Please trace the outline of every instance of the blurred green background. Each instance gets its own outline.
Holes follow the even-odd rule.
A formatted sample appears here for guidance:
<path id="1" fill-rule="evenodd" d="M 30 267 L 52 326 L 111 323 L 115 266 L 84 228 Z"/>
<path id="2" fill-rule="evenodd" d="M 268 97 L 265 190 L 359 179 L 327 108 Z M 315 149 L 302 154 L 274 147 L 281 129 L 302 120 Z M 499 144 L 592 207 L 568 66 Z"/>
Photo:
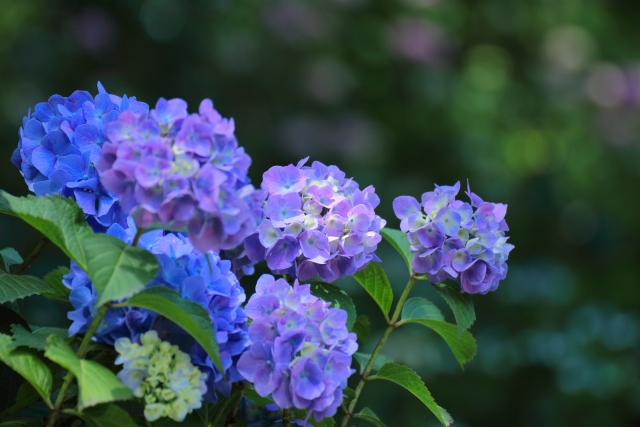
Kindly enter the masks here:
<path id="1" fill-rule="evenodd" d="M 495 293 L 474 298 L 479 321 L 472 329 L 480 347 L 476 359 L 461 372 L 449 350 L 431 332 L 409 326 L 394 335 L 384 352 L 419 371 L 438 403 L 453 415 L 456 427 L 559 426 L 605 427 L 640 426 L 640 252 L 636 241 L 640 236 L 640 2 L 624 0 L 150 0 L 70 1 L 0 0 L 0 160 L 0 187 L 18 196 L 28 193 L 21 176 L 9 161 L 23 114 L 55 92 L 65 96 L 80 88 L 96 93 L 97 79 L 112 93 L 133 95 L 153 105 L 158 97 L 183 97 L 194 110 L 201 99 L 209 96 L 223 115 L 235 118 L 238 138 L 253 158 L 252 179 L 259 185 L 262 172 L 273 165 L 294 163 L 305 155 L 340 167 L 364 186 L 373 184 L 382 200 L 378 211 L 392 227 L 399 227 L 390 205 L 396 195 L 418 195 L 439 185 L 469 179 L 474 190 L 486 200 L 508 203 L 512 251 L 509 276 Z M 391 426 L 436 426 L 436 419 L 410 394 L 389 384 L 370 384 L 366 389 L 361 403 L 371 407 Z M 26 224 L 0 216 L 0 247 L 13 246 L 26 256 L 40 239 Z M 20 303 L 32 323 L 66 323 L 66 315 L 58 307 L 36 298 Z M 343 282 L 375 326 L 374 337 L 363 349 L 370 351 L 383 325 L 371 301 L 350 279 Z M 403 287 L 406 275 L 402 261 L 387 245 L 381 245 L 380 254 L 396 289 Z M 66 260 L 51 246 L 30 273 L 43 275 Z M 424 283 L 415 295 L 439 298 Z M 250 289 L 253 278 L 242 279 Z"/>

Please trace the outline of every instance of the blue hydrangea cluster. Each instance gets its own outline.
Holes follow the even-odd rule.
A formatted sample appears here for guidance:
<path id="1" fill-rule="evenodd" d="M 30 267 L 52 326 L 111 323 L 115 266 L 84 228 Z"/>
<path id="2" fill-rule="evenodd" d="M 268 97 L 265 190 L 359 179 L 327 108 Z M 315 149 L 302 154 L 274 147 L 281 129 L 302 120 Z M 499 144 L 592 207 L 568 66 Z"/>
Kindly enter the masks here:
<path id="1" fill-rule="evenodd" d="M 207 376 L 191 363 L 189 355 L 179 350 L 177 346 L 160 340 L 156 331 L 150 331 L 140 335 L 140 343 L 131 342 L 129 338 L 119 338 L 115 343 L 115 350 L 119 355 L 115 361 L 115 365 L 123 365 L 123 369 L 117 375 L 120 380 L 133 391 L 135 396 L 143 399 L 145 407 L 144 412 L 145 418 L 152 423 L 162 417 L 167 417 L 179 422 L 184 421 L 185 417 L 195 409 L 202 407 L 202 399 L 207 390 L 205 381 Z"/>
<path id="2" fill-rule="evenodd" d="M 234 136 L 235 125 L 233 119 L 224 119 L 213 107 L 211 100 L 206 99 L 200 103 L 199 114 L 188 114 L 186 102 L 180 99 L 167 100 L 161 97 L 149 115 L 141 115 L 125 112 L 115 121 L 107 124 L 105 128 L 106 143 L 97 166 L 101 174 L 101 181 L 105 188 L 117 196 L 125 213 L 133 216 L 138 227 L 149 228 L 161 223 L 164 229 L 180 230 L 186 227 L 192 244 L 202 252 L 213 250 L 232 249 L 239 245 L 247 235 L 252 234 L 260 219 L 259 203 L 263 194 L 251 185 L 247 173 L 251 160 Z"/>
<path id="3" fill-rule="evenodd" d="M 141 335 L 150 330 L 157 331 L 161 339 L 171 342 L 190 355 L 193 364 L 206 374 L 208 390 L 205 399 L 212 402 L 216 401 L 215 390 L 226 394 L 230 392 L 231 383 L 242 379 L 234 364 L 249 344 L 246 322 L 247 318 L 241 306 L 246 301 L 246 296 L 235 275 L 230 270 L 232 262 L 221 259 L 215 252 L 201 253 L 195 250 L 188 240 L 182 235 L 157 230 L 143 234 L 138 245 L 156 254 L 160 267 L 159 273 L 147 286 L 163 286 L 177 291 L 182 298 L 196 302 L 209 311 L 220 351 L 224 371 L 220 373 L 202 347 L 185 331 L 165 318 L 147 310 L 136 308 L 110 308 L 94 336 L 94 341 L 112 345 L 120 338 L 127 338 L 138 343 Z M 97 293 L 94 286 L 86 274 L 72 262 L 70 273 L 64 277 L 63 283 L 71 289 L 70 300 L 74 308 L 68 315 L 73 322 L 69 330 L 69 336 L 85 332 L 96 314 Z M 108 233 L 130 243 L 136 230 L 130 219 L 131 228 L 125 229 L 116 224 L 109 228 Z"/>
<path id="4" fill-rule="evenodd" d="M 116 197 L 102 186 L 95 165 L 100 157 L 105 139 L 104 130 L 105 125 L 118 119 L 121 113 L 126 111 L 133 116 L 146 116 L 148 112 L 148 105 L 126 96 L 121 98 L 107 93 L 102 85 L 98 82 L 98 94 L 94 97 L 87 91 L 76 91 L 67 97 L 56 95 L 51 96 L 48 101 L 37 104 L 33 113 L 29 111 L 19 131 L 19 143 L 11 158 L 12 162 L 21 172 L 30 190 L 39 196 L 49 194 L 58 194 L 75 199 L 86 215 L 89 222 L 96 230 L 103 231 L 113 222 L 124 222 Z"/>
<path id="5" fill-rule="evenodd" d="M 373 212 L 380 202 L 372 185 L 361 191 L 356 182 L 335 166 L 328 166 L 316 161 L 310 166 L 304 166 L 308 159 L 304 159 L 295 166 L 275 166 L 263 174 L 262 188 L 268 195 L 263 207 L 264 217 L 256 232 L 245 240 L 245 247 L 249 258 L 256 262 L 265 259 L 269 268 L 276 274 L 287 273 L 304 281 L 318 275 L 326 282 L 331 282 L 339 278 L 353 274 L 364 267 L 371 261 L 380 261 L 374 253 L 381 238 L 379 231 L 387 223 Z"/>
<path id="6" fill-rule="evenodd" d="M 394 212 L 401 221 L 401 230 L 407 232 L 413 254 L 412 269 L 418 273 L 426 273 L 432 283 L 439 283 L 449 279 L 460 279 L 462 292 L 485 294 L 496 289 L 507 273 L 507 260 L 513 245 L 507 243 L 508 238 L 504 232 L 509 230 L 505 219 L 507 204 L 485 202 L 468 188 L 467 194 L 470 198 L 471 204 L 455 199 L 461 187 L 459 182 L 452 186 L 436 186 L 434 191 L 424 193 L 420 204 L 415 198 L 408 196 L 400 196 L 393 201 Z"/>
<path id="7" fill-rule="evenodd" d="M 317 421 L 335 414 L 343 399 L 342 389 L 346 387 L 348 377 L 354 372 L 351 368 L 352 354 L 357 350 L 356 335 L 348 332 L 346 325 L 347 313 L 342 309 L 330 308 L 330 304 L 319 299 L 310 293 L 310 285 L 300 285 L 297 281 L 291 286 L 283 279 L 275 280 L 273 276 L 263 275 L 258 280 L 255 293 L 245 306 L 245 312 L 252 321 L 249 327 L 250 347 L 240 358 L 237 364 L 240 374 L 254 385 L 256 392 L 264 397 L 271 394 L 278 407 L 306 409 Z"/>

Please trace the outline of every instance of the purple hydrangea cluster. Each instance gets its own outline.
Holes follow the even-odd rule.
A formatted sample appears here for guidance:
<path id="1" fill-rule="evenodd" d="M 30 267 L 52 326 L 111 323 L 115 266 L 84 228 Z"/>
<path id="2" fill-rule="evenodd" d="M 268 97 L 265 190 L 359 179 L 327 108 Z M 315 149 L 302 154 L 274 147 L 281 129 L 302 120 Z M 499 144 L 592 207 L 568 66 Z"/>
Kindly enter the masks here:
<path id="1" fill-rule="evenodd" d="M 449 279 L 460 279 L 462 291 L 473 294 L 477 293 L 484 294 L 497 288 L 500 280 L 506 277 L 508 256 L 514 245 L 507 243 L 508 238 L 505 234 L 509 229 L 505 220 L 507 204 L 485 202 L 468 188 L 467 194 L 471 203 L 462 202 L 455 198 L 461 188 L 459 182 L 452 186 L 436 186 L 434 191 L 424 193 L 420 204 L 415 198 L 408 196 L 400 196 L 393 201 L 394 212 L 401 221 L 401 230 L 407 232 L 413 254 L 412 269 L 418 273 L 426 273 L 432 283 L 439 283 Z"/>
<path id="2" fill-rule="evenodd" d="M 278 407 L 306 409 L 318 422 L 323 418 L 333 416 L 343 399 L 342 389 L 346 387 L 348 378 L 354 371 L 350 368 L 353 353 L 357 350 L 356 335 L 348 331 L 346 326 L 347 314 L 344 310 L 330 307 L 330 303 L 325 302 L 310 294 L 310 285 L 300 285 L 297 281 L 291 286 L 283 279 L 275 280 L 273 276 L 263 275 L 258 280 L 255 293 L 245 307 L 245 312 L 252 321 L 249 327 L 250 348 L 241 356 L 237 364 L 239 372 L 249 381 L 253 383 L 257 393 L 264 397 L 271 394 Z"/>
<path id="3" fill-rule="evenodd" d="M 252 234 L 260 219 L 259 203 L 263 193 L 253 188 L 247 175 L 251 159 L 238 144 L 234 134 L 235 127 L 233 119 L 224 119 L 214 108 L 210 99 L 201 101 L 198 114 L 188 114 L 186 102 L 180 99 L 167 100 L 161 97 L 147 116 L 124 112 L 118 119 L 105 127 L 106 142 L 98 166 L 102 183 L 108 190 L 117 195 L 124 212 L 133 216 L 139 227 L 148 228 L 160 223 L 167 229 L 180 230 L 187 227 L 192 245 L 202 252 L 213 250 L 232 249 L 239 245 L 247 235 Z"/>
<path id="4" fill-rule="evenodd" d="M 19 131 L 19 143 L 11 158 L 13 164 L 19 168 L 30 190 L 38 196 L 49 194 L 58 194 L 75 199 L 83 210 L 93 228 L 102 231 L 114 222 L 124 222 L 116 197 L 102 186 L 95 165 L 100 157 L 105 139 L 104 132 L 105 125 L 118 119 L 121 113 L 126 111 L 131 115 L 147 115 L 149 105 L 126 96 L 121 98 L 107 93 L 102 85 L 98 82 L 98 94 L 94 97 L 87 91 L 76 91 L 67 97 L 56 95 L 51 96 L 48 101 L 37 104 L 33 113 L 29 111 Z"/>
<path id="5" fill-rule="evenodd" d="M 246 322 L 247 318 L 241 306 L 246 299 L 245 293 L 234 274 L 230 270 L 232 262 L 221 259 L 215 252 L 201 253 L 195 250 L 188 240 L 182 235 L 157 230 L 143 234 L 138 246 L 147 249 L 156 255 L 160 266 L 159 274 L 146 286 L 163 286 L 177 291 L 182 298 L 196 302 L 209 311 L 220 351 L 224 373 L 219 372 L 205 351 L 189 334 L 167 319 L 147 310 L 129 307 L 110 308 L 94 336 L 94 341 L 113 345 L 117 339 L 124 337 L 138 343 L 141 335 L 150 330 L 157 331 L 161 339 L 172 343 L 191 356 L 191 362 L 207 375 L 207 393 L 204 400 L 216 402 L 216 391 L 229 394 L 231 383 L 242 379 L 234 364 L 249 344 Z M 97 311 L 95 307 L 97 296 L 95 288 L 86 274 L 72 261 L 70 273 L 65 276 L 63 283 L 71 289 L 70 300 L 75 309 L 67 315 L 73 322 L 69 330 L 69 335 L 86 332 Z M 136 230 L 133 224 L 126 230 L 117 224 L 109 228 L 108 233 L 130 243 Z"/>
<path id="6" fill-rule="evenodd" d="M 380 229 L 387 223 L 374 212 L 380 201 L 372 185 L 361 191 L 356 182 L 335 166 L 328 166 L 316 161 L 310 166 L 304 166 L 308 159 L 304 159 L 295 166 L 274 166 L 263 174 L 262 189 L 269 195 L 263 207 L 264 217 L 256 232 L 244 240 L 248 257 L 256 262 L 265 259 L 269 268 L 276 274 L 287 273 L 304 281 L 318 275 L 326 282 L 331 282 L 339 278 L 353 274 L 364 267 L 371 261 L 380 262 L 374 251 L 381 240 Z"/>

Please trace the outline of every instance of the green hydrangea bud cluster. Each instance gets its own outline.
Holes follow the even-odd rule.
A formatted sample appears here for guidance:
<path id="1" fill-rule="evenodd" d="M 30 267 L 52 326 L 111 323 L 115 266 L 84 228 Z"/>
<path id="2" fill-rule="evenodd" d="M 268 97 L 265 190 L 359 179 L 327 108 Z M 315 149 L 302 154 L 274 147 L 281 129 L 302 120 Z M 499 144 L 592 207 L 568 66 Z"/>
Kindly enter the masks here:
<path id="1" fill-rule="evenodd" d="M 115 349 L 119 354 L 115 362 L 116 365 L 123 364 L 123 369 L 118 374 L 118 378 L 133 391 L 135 396 L 143 399 L 145 404 L 144 414 L 146 419 L 151 422 L 163 417 L 168 417 L 179 422 L 183 421 L 188 414 L 202 406 L 202 398 L 207 390 L 205 382 L 207 376 L 191 363 L 190 356 L 168 342 L 160 340 L 156 331 L 150 331 L 140 336 L 141 344 L 131 342 L 128 338 L 121 338 L 115 341 Z"/>

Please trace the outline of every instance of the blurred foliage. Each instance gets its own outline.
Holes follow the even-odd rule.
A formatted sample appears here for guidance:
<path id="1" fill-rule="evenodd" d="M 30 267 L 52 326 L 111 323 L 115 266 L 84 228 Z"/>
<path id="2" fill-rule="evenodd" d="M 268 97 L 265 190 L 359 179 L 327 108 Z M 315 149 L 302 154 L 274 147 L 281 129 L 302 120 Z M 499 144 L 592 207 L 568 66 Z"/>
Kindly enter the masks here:
<path id="1" fill-rule="evenodd" d="M 253 158 L 252 177 L 259 184 L 262 172 L 272 165 L 293 163 L 305 156 L 338 165 L 365 186 L 372 183 L 383 200 L 378 212 L 397 228 L 391 209 L 392 198 L 405 193 L 418 196 L 437 182 L 445 185 L 469 178 L 472 188 L 486 199 L 508 203 L 513 251 L 509 277 L 494 294 L 475 297 L 479 320 L 472 329 L 479 342 L 479 354 L 463 374 L 446 348 L 422 329 L 409 327 L 390 341 L 386 352 L 397 361 L 415 366 L 438 401 L 462 426 L 640 426 L 640 272 L 635 242 L 640 233 L 640 65 L 639 2 L 620 0 L 222 0 L 146 0 L 74 1 L 0 0 L 0 160 L 0 187 L 16 195 L 28 192 L 19 174 L 9 162 L 23 114 L 55 92 L 66 95 L 79 88 L 94 92 L 97 79 L 112 93 L 127 93 L 153 104 L 158 97 L 183 97 L 194 109 L 201 98 L 211 97 L 222 114 L 235 118 L 239 140 Z M 361 402 L 395 425 L 432 426 L 437 421 L 405 392 L 373 383 Z M 4 216 L 0 220 L 0 247 L 15 246 L 25 257 L 40 238 L 25 225 Z M 33 324 L 47 317 L 65 325 L 64 310 L 35 298 L 20 303 Z M 347 279 L 342 285 L 355 293 L 375 327 L 383 327 L 372 302 Z M 50 247 L 45 258 L 33 267 L 33 274 L 44 274 L 65 261 Z M 393 280 L 398 288 L 404 282 L 402 260 L 388 248 L 380 248 L 383 261 L 399 265 Z M 439 301 L 431 289 L 419 288 L 417 294 Z M 418 353 L 403 351 L 408 345 L 420 347 Z M 362 350 L 370 352 L 373 339 Z M 250 289 L 252 278 L 242 279 Z"/>

